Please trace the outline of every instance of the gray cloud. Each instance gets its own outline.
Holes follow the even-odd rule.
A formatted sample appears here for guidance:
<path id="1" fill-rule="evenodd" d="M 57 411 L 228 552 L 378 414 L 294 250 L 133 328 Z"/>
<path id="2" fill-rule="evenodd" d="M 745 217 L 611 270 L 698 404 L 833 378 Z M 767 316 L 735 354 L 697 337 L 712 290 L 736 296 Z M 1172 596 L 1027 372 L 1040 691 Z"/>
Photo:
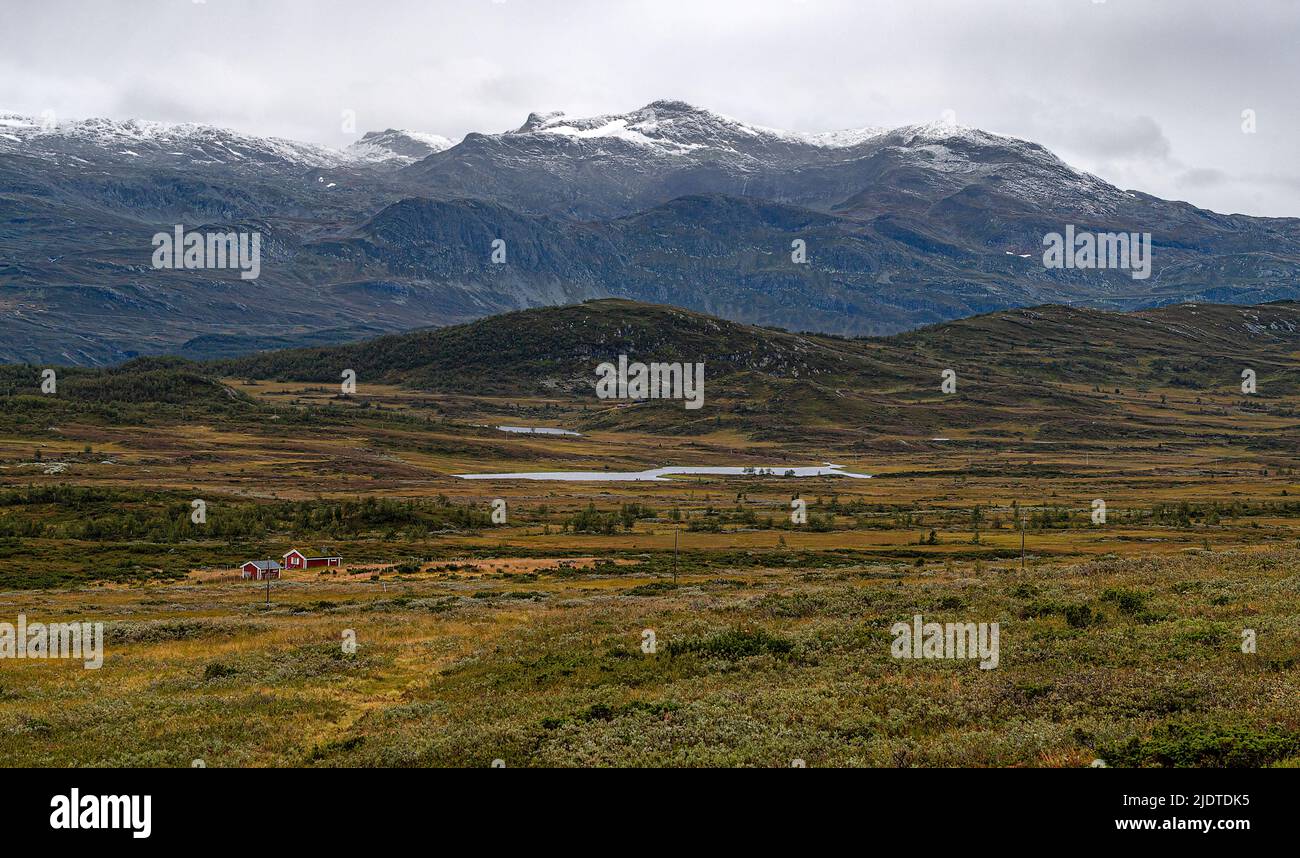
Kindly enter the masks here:
<path id="1" fill-rule="evenodd" d="M 1087 155 L 1103 159 L 1120 157 L 1162 160 L 1169 158 L 1172 148 L 1170 142 L 1158 124 L 1148 116 L 1132 117 L 1113 117 L 1106 121 L 1071 127 L 1065 126 L 1059 134 L 1069 135 L 1072 146 Z"/>
<path id="2" fill-rule="evenodd" d="M 1185 171 L 1178 177 L 1178 181 L 1182 186 L 1195 189 L 1216 186 L 1220 186 L 1229 180 L 1228 176 L 1219 170 L 1211 168 L 1199 168 Z"/>
<path id="3" fill-rule="evenodd" d="M 951 109 L 961 123 L 1037 140 L 1078 166 L 1119 184 L 1225 211 L 1300 216 L 1293 143 L 1300 135 L 1293 91 L 1300 74 L 1300 10 L 1289 0 L 1241 0 L 1227 13 L 1219 0 L 1040 0 L 903 0 L 867 3 L 854 0 L 397 0 L 368 4 L 346 0 L 47 0 L 4 15 L 5 51 L 0 56 L 0 108 L 36 114 L 51 108 L 69 117 L 100 115 L 203 122 L 340 146 L 352 141 L 339 124 L 342 109 L 356 110 L 359 130 L 404 127 L 452 136 L 517 127 L 530 111 L 561 109 L 574 114 L 625 111 L 658 98 L 682 99 L 758 123 L 810 131 L 931 121 Z M 1257 133 L 1242 133 L 1240 114 L 1247 107 L 1257 112 Z"/>

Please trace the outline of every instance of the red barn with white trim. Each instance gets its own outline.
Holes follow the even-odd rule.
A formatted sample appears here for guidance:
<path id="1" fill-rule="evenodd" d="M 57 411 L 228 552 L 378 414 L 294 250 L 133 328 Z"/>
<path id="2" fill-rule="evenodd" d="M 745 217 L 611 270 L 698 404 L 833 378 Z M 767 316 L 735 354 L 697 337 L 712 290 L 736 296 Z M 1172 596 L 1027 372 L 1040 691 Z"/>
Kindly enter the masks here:
<path id="1" fill-rule="evenodd" d="M 324 567 L 341 567 L 342 556 L 322 554 L 315 556 L 310 556 L 297 549 L 292 549 L 283 556 L 285 569 L 302 569 Z"/>

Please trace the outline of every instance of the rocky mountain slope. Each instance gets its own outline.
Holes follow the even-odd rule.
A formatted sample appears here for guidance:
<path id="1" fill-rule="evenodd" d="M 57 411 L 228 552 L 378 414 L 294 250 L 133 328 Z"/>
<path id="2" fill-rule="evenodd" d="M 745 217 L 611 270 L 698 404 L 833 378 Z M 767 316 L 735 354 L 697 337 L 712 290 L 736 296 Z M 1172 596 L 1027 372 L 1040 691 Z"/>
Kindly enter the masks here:
<path id="1" fill-rule="evenodd" d="M 203 126 L 98 120 L 53 124 L 3 113 L 0 123 L 0 360 L 100 364 L 160 353 L 208 356 L 462 322 L 515 309 L 611 296 L 672 304 L 743 322 L 850 335 L 883 334 L 1009 307 L 1054 303 L 1124 310 L 1189 301 L 1251 303 L 1300 298 L 1300 220 L 1224 215 L 1118 188 L 1067 165 L 1035 143 L 943 124 L 811 134 L 770 130 L 679 102 L 658 101 L 630 113 L 587 118 L 535 113 L 514 132 L 467 135 L 461 142 L 397 129 L 370 133 L 342 151 Z M 250 282 L 231 270 L 153 269 L 151 237 L 180 223 L 191 229 L 261 233 L 261 277 Z M 1081 231 L 1151 233 L 1152 276 L 1135 280 L 1129 271 L 1044 268 L 1042 238 L 1071 224 Z M 492 261 L 497 240 L 505 262 Z"/>

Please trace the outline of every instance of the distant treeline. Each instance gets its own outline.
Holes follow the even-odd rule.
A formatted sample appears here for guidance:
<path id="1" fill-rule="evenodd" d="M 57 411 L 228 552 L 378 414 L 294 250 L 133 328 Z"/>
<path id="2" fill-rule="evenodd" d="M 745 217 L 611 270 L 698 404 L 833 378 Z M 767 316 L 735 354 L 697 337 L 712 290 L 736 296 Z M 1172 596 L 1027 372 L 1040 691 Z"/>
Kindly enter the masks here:
<path id="1" fill-rule="evenodd" d="M 258 406 L 246 396 L 197 371 L 192 365 L 176 359 L 146 358 L 109 369 L 53 368 L 53 393 L 42 389 L 44 368 L 18 365 L 0 365 L 0 428 L 41 435 L 52 422 L 73 418 L 106 425 L 153 425 L 184 416 L 186 409 L 201 410 L 211 414 L 232 416 L 257 412 Z"/>
<path id="2" fill-rule="evenodd" d="M 619 510 L 604 512 L 598 510 L 593 502 L 587 508 L 580 511 L 563 523 L 563 529 L 571 530 L 575 533 L 585 533 L 614 534 L 620 527 L 625 531 L 631 530 L 639 519 L 655 518 L 657 513 L 651 508 L 638 503 L 623 503 Z"/>
<path id="3" fill-rule="evenodd" d="M 364 400 L 356 405 L 278 405 L 255 400 L 237 386 L 227 386 L 214 375 L 214 367 L 177 358 L 143 358 L 109 369 L 54 368 L 54 393 L 42 392 L 42 367 L 18 365 L 0 365 L 0 429 L 35 437 L 47 436 L 49 426 L 73 420 L 108 426 L 162 426 L 202 418 L 248 426 L 274 417 L 280 426 L 356 425 L 367 422 L 413 426 L 434 426 L 434 418 L 408 413 Z"/>
<path id="4" fill-rule="evenodd" d="M 191 499 L 137 493 L 122 490 L 50 484 L 0 491 L 0 537 L 169 542 L 208 539 L 263 538 L 274 533 L 291 533 L 300 538 L 313 536 L 343 538 L 400 533 L 417 534 L 450 529 L 478 529 L 492 526 L 487 506 L 454 505 L 443 500 L 360 499 L 263 502 L 207 498 L 204 523 L 194 523 Z"/>

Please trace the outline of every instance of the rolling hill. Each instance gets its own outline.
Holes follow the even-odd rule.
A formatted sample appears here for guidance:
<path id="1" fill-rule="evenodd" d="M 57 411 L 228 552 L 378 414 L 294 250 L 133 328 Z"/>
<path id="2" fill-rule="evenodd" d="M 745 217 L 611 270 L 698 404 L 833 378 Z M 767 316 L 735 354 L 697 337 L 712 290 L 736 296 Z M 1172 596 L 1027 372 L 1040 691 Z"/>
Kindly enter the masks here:
<path id="1" fill-rule="evenodd" d="M 724 427 L 755 438 L 802 434 L 852 444 L 895 433 L 923 439 L 960 428 L 995 435 L 1013 432 L 1054 440 L 1171 435 L 1171 420 L 1182 422 L 1177 432 L 1198 431 L 1198 419 L 1170 409 L 1162 391 L 1176 391 L 1204 419 L 1207 436 L 1232 434 L 1219 420 L 1228 406 L 1268 411 L 1287 425 L 1272 440 L 1295 448 L 1300 440 L 1288 398 L 1300 392 L 1300 303 L 1286 302 L 1256 306 L 1186 305 L 1122 314 L 1057 306 L 1001 311 L 884 338 L 849 338 L 801 334 L 743 325 L 676 308 L 599 299 L 573 306 L 526 310 L 454 327 L 384 337 L 352 345 L 279 351 L 200 365 L 205 372 L 221 376 L 337 383 L 344 368 L 356 371 L 360 396 L 368 384 L 399 385 L 421 391 L 482 397 L 541 398 L 572 409 L 575 428 L 624 428 L 676 434 L 706 433 Z M 596 365 L 623 355 L 630 361 L 705 363 L 706 407 L 688 412 L 677 402 L 610 403 L 595 397 Z M 1257 394 L 1241 394 L 1243 369 L 1256 373 Z M 946 368 L 956 373 L 956 393 L 944 394 L 940 384 Z"/>

